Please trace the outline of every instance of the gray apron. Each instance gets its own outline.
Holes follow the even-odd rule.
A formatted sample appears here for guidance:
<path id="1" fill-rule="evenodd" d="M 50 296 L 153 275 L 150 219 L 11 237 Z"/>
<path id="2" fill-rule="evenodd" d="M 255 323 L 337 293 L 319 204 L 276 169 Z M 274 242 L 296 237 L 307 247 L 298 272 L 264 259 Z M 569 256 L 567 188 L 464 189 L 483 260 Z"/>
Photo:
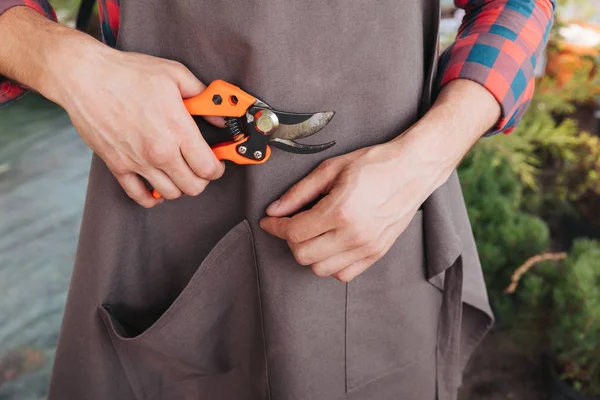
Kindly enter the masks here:
<path id="1" fill-rule="evenodd" d="M 286 243 L 263 232 L 257 224 L 267 205 L 327 158 L 392 139 L 415 122 L 430 103 L 432 77 L 436 70 L 439 5 L 436 0 L 382 1 L 167 0 L 123 0 L 118 48 L 181 61 L 206 84 L 216 79 L 228 80 L 280 109 L 294 111 L 336 110 L 334 121 L 306 143 L 338 141 L 333 149 L 317 155 L 294 155 L 274 149 L 271 159 L 261 166 L 228 165 L 224 177 L 210 184 L 202 195 L 182 198 L 147 210 L 130 201 L 98 156 L 93 158 L 79 246 L 50 388 L 49 400 L 202 399 L 217 400 L 454 399 L 465 362 L 492 322 L 480 267 L 456 173 L 430 197 L 385 257 L 349 284 L 315 276 L 309 268 L 297 265 Z M 206 137 L 218 134 L 214 128 L 201 126 Z"/>

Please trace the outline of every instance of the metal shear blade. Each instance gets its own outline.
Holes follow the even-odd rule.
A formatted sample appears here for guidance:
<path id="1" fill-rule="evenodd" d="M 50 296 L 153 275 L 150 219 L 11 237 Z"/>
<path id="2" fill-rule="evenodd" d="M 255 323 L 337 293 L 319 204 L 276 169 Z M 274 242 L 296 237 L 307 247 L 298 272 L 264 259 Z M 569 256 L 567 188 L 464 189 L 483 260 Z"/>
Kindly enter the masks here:
<path id="1" fill-rule="evenodd" d="M 314 145 L 306 144 L 299 143 L 292 140 L 275 138 L 270 141 L 270 144 L 285 151 L 300 154 L 311 154 L 320 152 L 328 149 L 332 147 L 336 144 L 336 141 L 333 141 L 321 144 Z"/>
<path id="2" fill-rule="evenodd" d="M 331 120 L 335 113 L 330 111 L 326 112 L 306 113 L 293 113 L 276 110 L 258 99 L 255 108 L 267 109 L 276 115 L 278 122 L 278 126 L 276 130 L 269 135 L 269 143 L 276 147 L 289 152 L 303 154 L 310 154 L 320 152 L 328 149 L 335 145 L 335 141 L 315 145 L 311 144 L 296 143 L 295 139 L 302 139 L 313 135 L 325 127 Z"/>

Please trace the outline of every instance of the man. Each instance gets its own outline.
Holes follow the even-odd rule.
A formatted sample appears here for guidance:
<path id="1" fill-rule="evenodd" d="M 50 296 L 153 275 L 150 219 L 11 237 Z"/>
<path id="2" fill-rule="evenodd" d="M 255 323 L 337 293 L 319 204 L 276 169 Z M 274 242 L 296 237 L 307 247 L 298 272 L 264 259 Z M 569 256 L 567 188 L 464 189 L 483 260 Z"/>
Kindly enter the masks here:
<path id="1" fill-rule="evenodd" d="M 54 399 L 455 399 L 465 361 L 493 322 L 455 168 L 463 156 L 482 135 L 513 130 L 533 94 L 533 68 L 542 51 L 552 20 L 552 0 L 456 0 L 467 12 L 456 42 L 438 60 L 437 43 L 440 4 L 435 0 L 395 1 L 279 1 L 103 0 L 99 1 L 105 45 L 41 16 L 54 17 L 45 0 L 0 0 L 0 73 L 12 80 L 2 84 L 5 101 L 17 97 L 28 86 L 64 107 L 81 136 L 94 151 L 79 247 L 48 398 Z M 183 105 L 182 98 L 196 96 L 215 78 L 229 81 L 285 111 L 336 110 L 335 119 L 314 138 L 318 142 L 337 140 L 335 148 L 317 155 L 290 155 L 274 150 L 270 160 L 259 166 L 225 165 L 217 160 L 202 137 L 220 134 L 214 126 L 200 123 L 200 130 Z M 153 199 L 143 179 L 159 191 L 168 201 Z M 210 117 L 209 122 L 220 127 L 223 119 Z"/>

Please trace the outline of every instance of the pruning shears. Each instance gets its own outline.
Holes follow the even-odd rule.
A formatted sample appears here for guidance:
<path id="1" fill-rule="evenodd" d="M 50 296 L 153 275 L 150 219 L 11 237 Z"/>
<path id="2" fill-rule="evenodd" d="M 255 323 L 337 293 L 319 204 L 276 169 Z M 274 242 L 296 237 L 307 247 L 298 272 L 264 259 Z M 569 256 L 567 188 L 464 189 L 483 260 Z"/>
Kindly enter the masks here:
<path id="1" fill-rule="evenodd" d="M 199 95 L 184 100 L 184 104 L 189 113 L 194 116 L 220 116 L 225 117 L 227 135 L 226 140 L 211 147 L 217 159 L 230 161 L 241 165 L 261 164 L 267 161 L 271 154 L 271 145 L 287 152 L 302 154 L 311 154 L 321 152 L 330 148 L 335 145 L 335 141 L 319 144 L 304 144 L 294 141 L 313 135 L 325 127 L 331 120 L 335 113 L 331 111 L 310 113 L 296 113 L 277 110 L 261 100 L 247 93 L 238 87 L 222 80 L 215 80 Z M 152 194 L 156 198 L 162 197 L 155 189 Z"/>

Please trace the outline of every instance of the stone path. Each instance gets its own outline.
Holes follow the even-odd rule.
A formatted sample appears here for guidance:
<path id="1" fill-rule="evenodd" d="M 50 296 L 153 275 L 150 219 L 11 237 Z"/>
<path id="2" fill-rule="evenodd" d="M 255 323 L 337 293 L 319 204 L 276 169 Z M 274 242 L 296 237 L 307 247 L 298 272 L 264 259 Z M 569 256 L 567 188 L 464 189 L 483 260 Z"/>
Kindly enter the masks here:
<path id="1" fill-rule="evenodd" d="M 29 400 L 45 398 L 48 381 L 71 273 L 85 192 L 91 152 L 79 138 L 63 109 L 38 96 L 30 95 L 17 103 L 0 108 L 0 382 L 0 400 Z"/>

